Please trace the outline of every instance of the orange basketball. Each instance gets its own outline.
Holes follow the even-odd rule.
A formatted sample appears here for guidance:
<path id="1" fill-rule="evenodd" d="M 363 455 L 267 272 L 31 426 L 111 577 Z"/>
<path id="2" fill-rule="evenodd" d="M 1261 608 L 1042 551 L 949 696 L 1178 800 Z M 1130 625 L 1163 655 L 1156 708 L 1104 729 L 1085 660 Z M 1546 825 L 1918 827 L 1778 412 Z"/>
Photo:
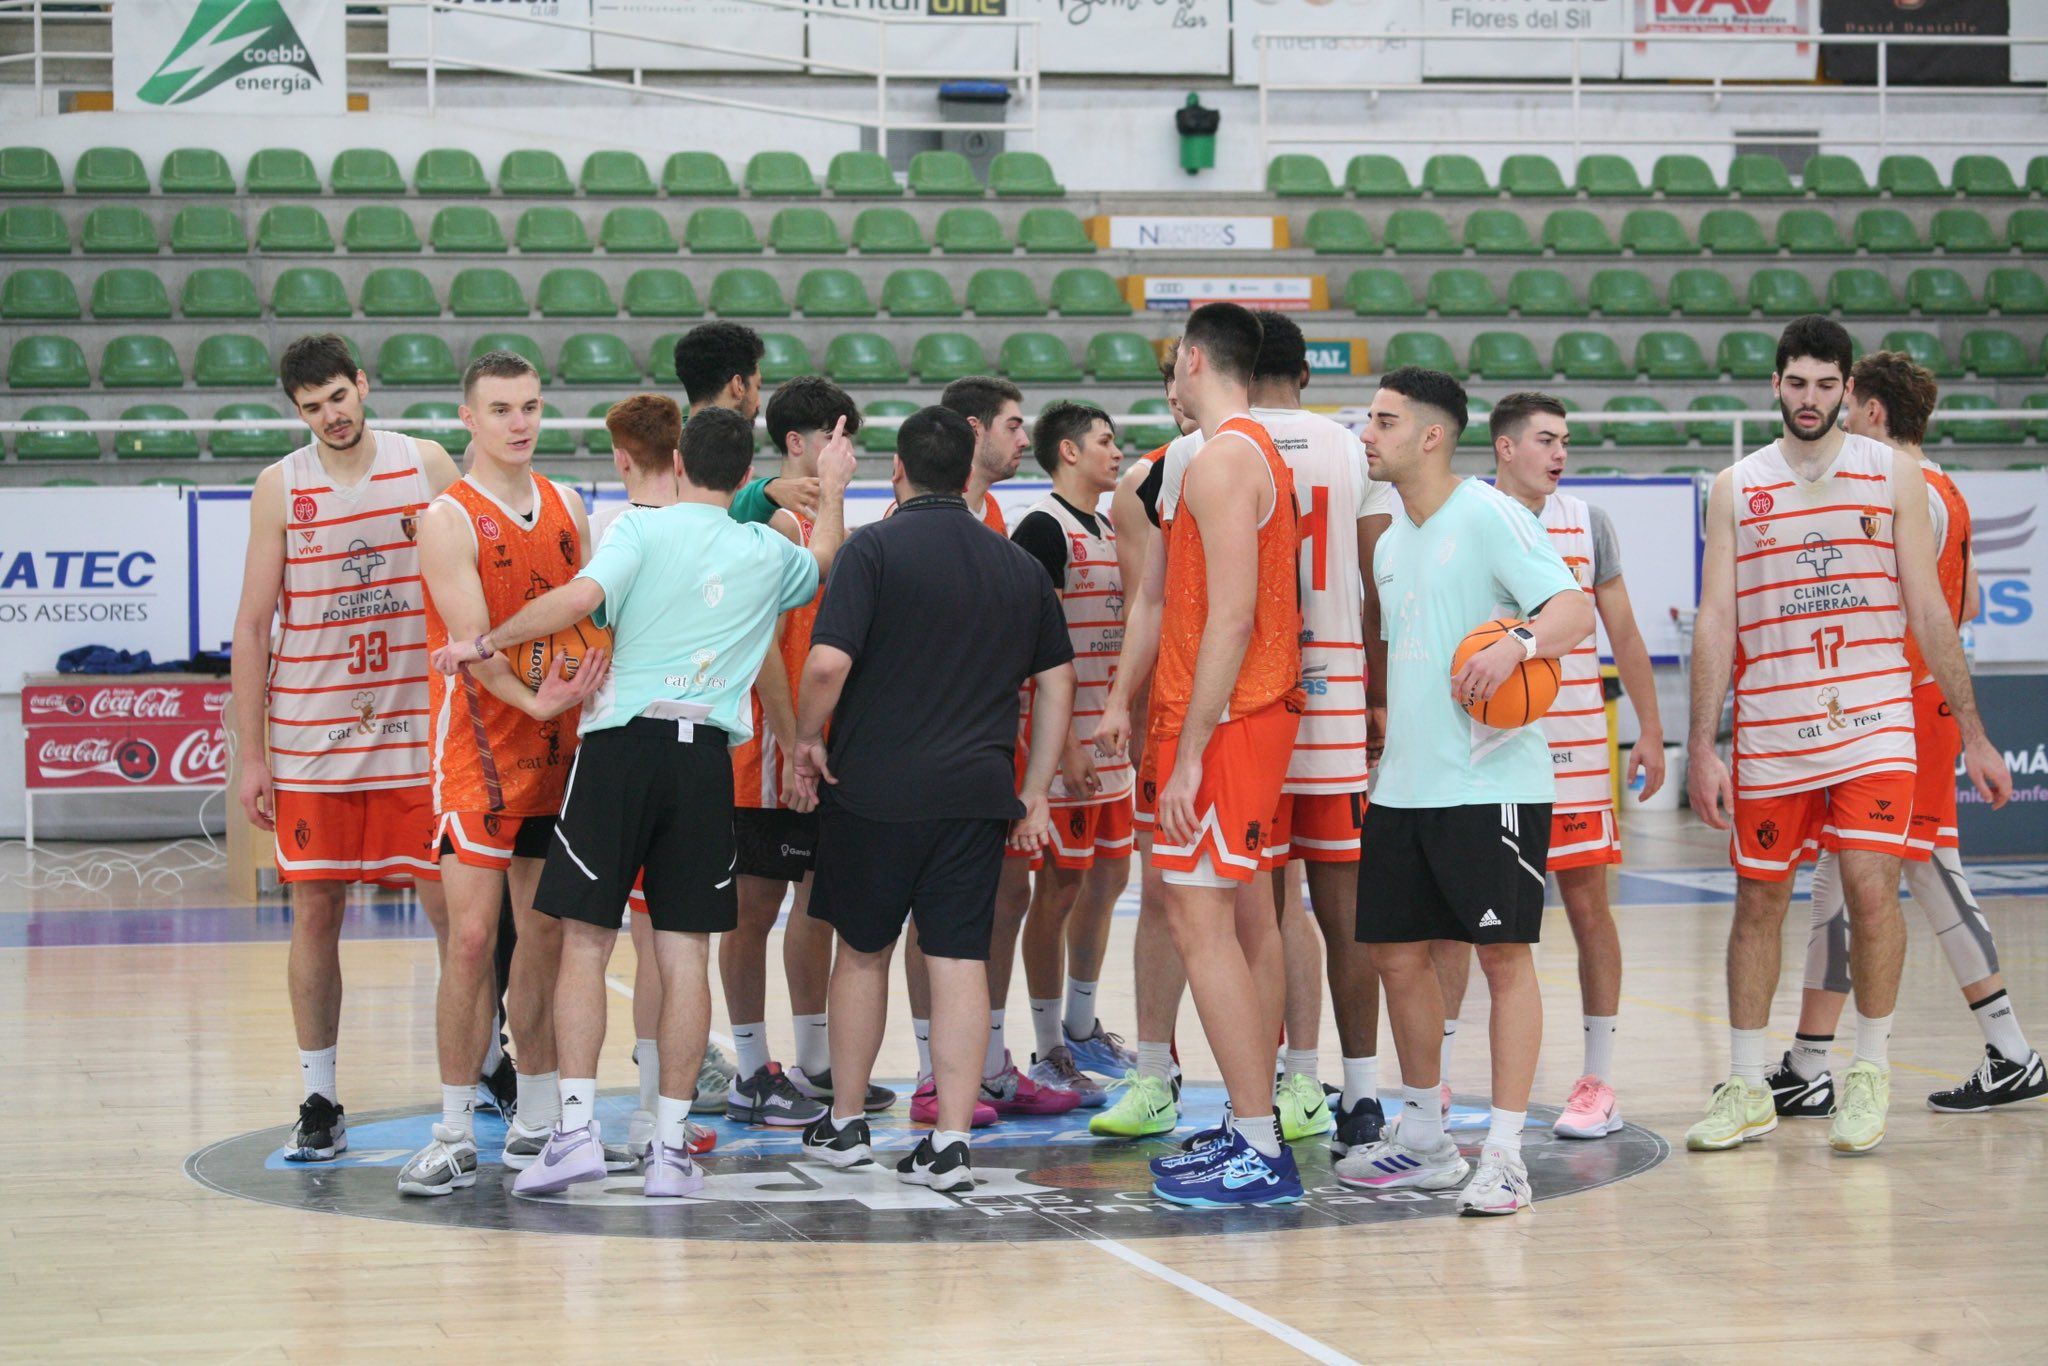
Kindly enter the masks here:
<path id="1" fill-rule="evenodd" d="M 1539 719 L 1553 704 L 1560 688 L 1561 672 L 1557 659 L 1536 658 L 1523 661 L 1514 673 L 1505 679 L 1490 699 L 1465 705 L 1468 713 L 1483 724 L 1500 729 L 1515 729 Z M 1503 618 L 1490 621 L 1468 632 L 1454 654 L 1451 671 L 1454 678 L 1470 657 L 1525 622 L 1518 619 Z"/>
<path id="2" fill-rule="evenodd" d="M 510 659 L 522 680 L 532 690 L 537 691 L 545 679 L 555 670 L 557 657 L 567 657 L 567 675 L 573 678 L 585 658 L 596 649 L 611 650 L 613 643 L 611 632 L 586 618 L 544 638 L 531 641 L 517 648 Z"/>

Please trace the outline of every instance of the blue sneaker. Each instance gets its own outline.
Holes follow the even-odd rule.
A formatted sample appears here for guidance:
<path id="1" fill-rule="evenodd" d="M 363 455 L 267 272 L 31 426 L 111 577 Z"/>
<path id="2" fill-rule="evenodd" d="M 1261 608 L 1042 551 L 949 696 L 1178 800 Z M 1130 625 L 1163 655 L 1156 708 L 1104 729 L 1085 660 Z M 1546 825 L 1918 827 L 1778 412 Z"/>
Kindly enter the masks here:
<path id="1" fill-rule="evenodd" d="M 1205 1165 L 1216 1157 L 1221 1150 L 1227 1147 L 1231 1132 L 1232 1110 L 1227 1104 L 1222 1118 L 1216 1126 L 1198 1131 L 1183 1142 L 1179 1151 L 1149 1161 L 1148 1166 L 1155 1176 L 1174 1171 Z"/>
<path id="2" fill-rule="evenodd" d="M 1300 1201 L 1305 1194 L 1292 1153 L 1283 1145 L 1277 1159 L 1263 1156 L 1234 1131 L 1219 1150 L 1220 1156 L 1205 1166 L 1183 1169 L 1158 1176 L 1152 1188 L 1155 1195 L 1172 1203 L 1201 1208 L 1228 1208 L 1285 1204 Z"/>
<path id="3" fill-rule="evenodd" d="M 1063 1041 L 1070 1052 L 1075 1066 L 1083 1070 L 1115 1078 L 1136 1068 L 1136 1055 L 1121 1036 L 1106 1031 L 1098 1019 L 1091 1033 L 1086 1038 L 1077 1038 L 1062 1031 Z"/>

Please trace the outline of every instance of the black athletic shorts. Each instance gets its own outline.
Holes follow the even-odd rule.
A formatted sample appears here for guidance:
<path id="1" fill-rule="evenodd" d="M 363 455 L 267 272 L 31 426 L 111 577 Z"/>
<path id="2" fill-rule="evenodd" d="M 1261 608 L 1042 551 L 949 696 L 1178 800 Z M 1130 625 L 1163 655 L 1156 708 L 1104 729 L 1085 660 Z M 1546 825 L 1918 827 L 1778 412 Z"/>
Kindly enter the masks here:
<path id="1" fill-rule="evenodd" d="M 732 810 L 732 772 L 726 732 L 700 723 L 687 728 L 677 721 L 638 717 L 623 726 L 601 728 L 582 737 L 535 899 L 536 908 L 552 916 L 617 929 L 637 874 L 641 876 L 652 928 L 667 932 L 720 933 L 737 927 Z"/>
<path id="2" fill-rule="evenodd" d="M 1006 820 L 965 818 L 902 822 L 873 821 L 835 808 L 820 809 L 818 849 L 808 914 L 829 923 L 856 951 L 878 952 L 899 938 L 907 914 L 915 917 L 921 949 L 929 956 L 984 961 L 989 957 L 996 895 L 1010 823 Z"/>
<path id="3" fill-rule="evenodd" d="M 1363 824 L 1356 937 L 1360 943 L 1392 943 L 1444 939 L 1480 944 L 1537 943 L 1540 935 L 1551 819 L 1549 803 L 1471 805 L 1440 808 L 1398 808 L 1375 802 L 1368 807 Z"/>
<path id="4" fill-rule="evenodd" d="M 736 872 L 747 876 L 789 882 L 798 882 L 813 868 L 818 826 L 816 811 L 805 813 L 776 808 L 734 808 L 732 818 L 737 855 Z"/>

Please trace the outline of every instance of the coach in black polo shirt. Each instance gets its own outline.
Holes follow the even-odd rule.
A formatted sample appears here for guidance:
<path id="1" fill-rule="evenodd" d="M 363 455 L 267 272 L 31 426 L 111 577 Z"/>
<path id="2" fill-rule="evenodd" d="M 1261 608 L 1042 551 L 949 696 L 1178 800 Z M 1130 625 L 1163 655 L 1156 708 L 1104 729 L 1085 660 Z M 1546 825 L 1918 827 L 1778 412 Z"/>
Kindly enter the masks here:
<path id="1" fill-rule="evenodd" d="M 974 436 L 965 418 L 942 407 L 928 407 L 902 422 L 893 474 L 898 514 L 865 527 L 842 547 L 827 584 L 801 686 L 795 765 L 799 800 L 818 799 L 821 812 L 810 914 L 832 924 L 841 940 L 831 979 L 829 1021 L 835 1111 L 806 1130 L 806 1151 L 842 1167 L 872 1161 L 861 1105 L 884 1029 L 889 960 L 909 913 L 931 967 L 938 1124 L 898 1169 L 903 1180 L 944 1190 L 973 1184 L 966 1140 L 982 1069 L 990 1006 L 985 972 L 1004 845 L 1033 850 L 1049 842 L 1047 795 L 1060 747 L 1035 747 L 1020 792 L 1014 787 L 1018 689 L 1035 678 L 1034 730 L 1064 734 L 1076 689 L 1063 611 L 1040 564 L 1005 538 L 993 535 L 961 498 L 973 464 Z"/>

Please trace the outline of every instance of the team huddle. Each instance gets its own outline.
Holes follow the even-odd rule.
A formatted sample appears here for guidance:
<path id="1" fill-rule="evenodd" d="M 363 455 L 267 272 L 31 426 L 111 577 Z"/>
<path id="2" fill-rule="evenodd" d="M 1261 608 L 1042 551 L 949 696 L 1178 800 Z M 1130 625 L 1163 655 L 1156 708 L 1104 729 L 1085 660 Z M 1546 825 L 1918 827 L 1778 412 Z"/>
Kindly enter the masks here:
<path id="1" fill-rule="evenodd" d="M 899 1099 L 870 1075 L 884 1034 L 892 953 L 903 943 L 920 1071 L 908 1113 L 925 1132 L 895 1174 L 940 1191 L 972 1188 L 972 1129 L 1080 1109 L 1103 1140 L 1166 1140 L 1182 1129 L 1176 1021 L 1190 993 L 1230 1099 L 1224 1115 L 1151 1160 L 1155 1196 L 1209 1209 L 1289 1204 L 1305 1194 L 1290 1144 L 1326 1141 L 1346 1186 L 1450 1191 L 1466 1214 L 1511 1215 L 1534 1198 L 1522 1150 L 1544 1021 L 1533 958 L 1552 873 L 1579 951 L 1585 1059 L 1551 1132 L 1595 1142 L 1623 1128 L 1613 1080 L 1623 962 L 1606 883 L 1621 855 L 1597 619 L 1640 730 L 1621 771 L 1648 798 L 1665 780 L 1664 731 L 1611 520 L 1560 485 L 1571 441 L 1566 406 L 1545 393 L 1511 394 L 1490 411 L 1494 481 L 1452 474 L 1468 399 L 1451 375 L 1409 367 L 1383 375 L 1360 433 L 1302 407 L 1308 344 L 1291 318 L 1220 303 L 1193 310 L 1160 370 L 1180 438 L 1126 466 L 1109 415 L 1061 401 L 1028 423 L 1016 385 L 962 378 L 897 431 L 889 515 L 850 534 L 845 511 L 861 408 L 838 384 L 805 375 L 761 398 L 761 339 L 732 321 L 701 325 L 675 347 L 688 410 L 655 393 L 615 404 L 605 422 L 626 499 L 597 515 L 530 467 L 544 406 L 534 366 L 505 351 L 479 356 L 463 378 L 464 468 L 434 442 L 366 427 L 367 383 L 338 336 L 301 337 L 284 351 L 279 378 L 314 439 L 259 477 L 234 654 L 240 800 L 270 830 L 294 909 L 289 977 L 305 1095 L 286 1158 L 326 1162 L 348 1143 L 336 1077 L 342 913 L 349 884 L 414 885 L 437 937 L 440 1120 L 397 1178 L 404 1195 L 443 1196 L 477 1181 L 476 1110 L 502 1113 L 514 1192 L 539 1196 L 637 1169 L 650 1199 L 701 1192 L 715 1135 L 690 1114 L 800 1130 L 806 1154 L 841 1168 L 879 1165 L 870 1119 Z M 1864 1153 L 1885 1136 L 1891 1019 L 1904 952 L 1900 864 L 1987 1038 L 1982 1066 L 1930 1106 L 1972 1111 L 2048 1094 L 2048 1072 L 2019 1029 L 1956 847 L 1955 763 L 1997 804 L 2011 781 L 1977 714 L 1957 631 L 1976 604 L 1968 506 L 1920 450 L 1934 379 L 1895 352 L 1853 359 L 1841 327 L 1806 317 L 1785 329 L 1773 376 L 1784 432 L 1714 482 L 1694 648 L 1688 789 L 1694 810 L 1730 835 L 1739 891 L 1727 963 L 1733 1066 L 1687 1146 L 1734 1149 L 1790 1116 L 1829 1117 L 1834 1149 Z M 1490 1114 L 1475 1166 L 1446 1131 L 1457 1018 L 1474 956 L 1490 988 Z M 609 959 L 630 921 L 638 1104 L 621 1142 L 596 1120 Z M 1799 1039 L 1773 1069 L 1763 1045 L 1794 869 L 1819 858 Z M 1142 849 L 1133 1047 L 1095 1012 L 1112 913 Z M 1499 729 L 1478 716 L 1539 664 L 1559 680 L 1541 720 Z M 767 951 L 782 908 L 793 1051 L 774 1061 L 767 1027 Z M 1053 486 L 1010 530 L 992 493 L 1030 453 Z M 1021 948 L 1031 1017 L 1029 1063 L 1019 1065 L 1002 1007 Z M 1344 1058 L 1341 1087 L 1316 1075 L 1325 978 Z M 1382 996 L 1401 1065 L 1394 1114 L 1382 1105 L 1377 1043 Z M 1856 1058 L 1837 1080 L 1828 1048 L 1853 988 Z M 710 1043 L 713 954 L 735 1047 Z M 758 412 L 780 467 L 752 482 Z M 1733 769 L 1717 749 L 1733 681 Z"/>

